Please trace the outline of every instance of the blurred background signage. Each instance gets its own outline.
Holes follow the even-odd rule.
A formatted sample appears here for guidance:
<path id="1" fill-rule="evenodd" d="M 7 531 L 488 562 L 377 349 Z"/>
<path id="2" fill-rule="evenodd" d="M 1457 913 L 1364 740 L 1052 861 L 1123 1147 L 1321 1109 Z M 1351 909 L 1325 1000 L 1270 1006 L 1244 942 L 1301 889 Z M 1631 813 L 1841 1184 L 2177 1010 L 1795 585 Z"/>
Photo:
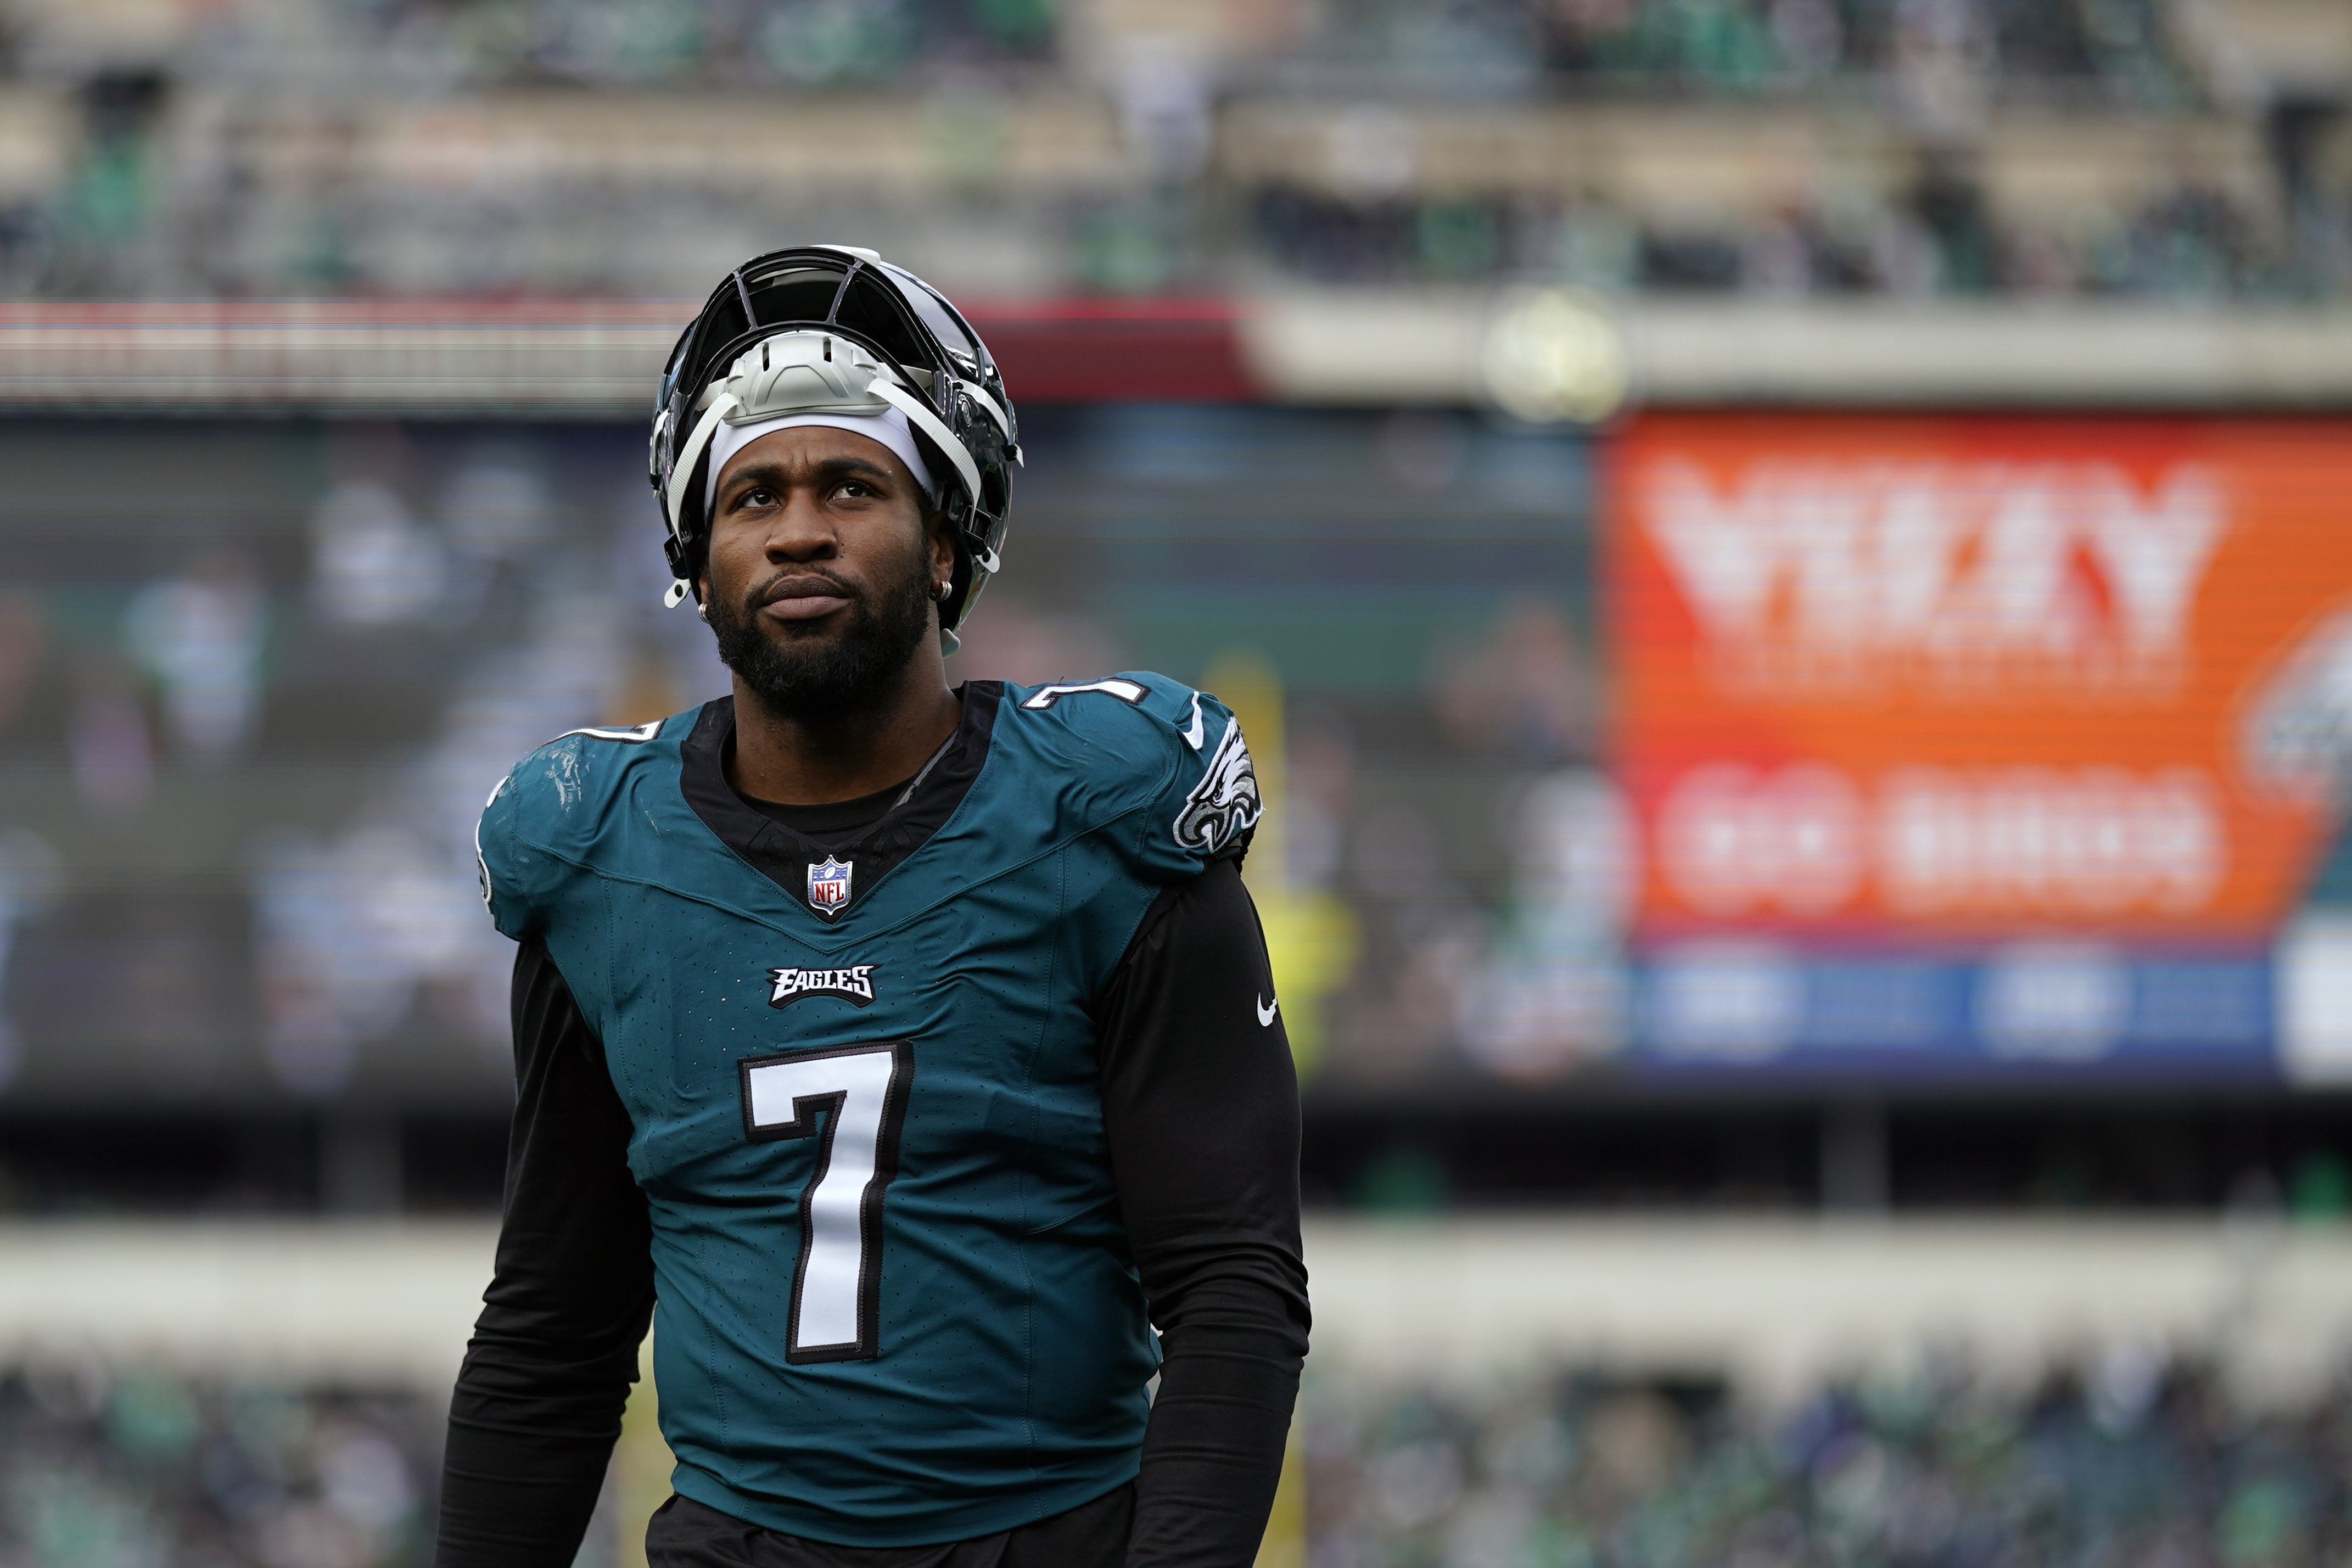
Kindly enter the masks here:
<path id="1" fill-rule="evenodd" d="M 1865 1061 L 1888 1068 L 2036 1063 L 2269 1072 L 2273 1065 L 2273 947 L 2333 845 L 2352 732 L 2352 531 L 2342 526 L 2352 431 L 2336 421 L 1652 415 L 1627 428 L 1609 458 L 1610 574 L 1618 767 L 1642 829 L 1640 1038 L 1661 1059 Z"/>

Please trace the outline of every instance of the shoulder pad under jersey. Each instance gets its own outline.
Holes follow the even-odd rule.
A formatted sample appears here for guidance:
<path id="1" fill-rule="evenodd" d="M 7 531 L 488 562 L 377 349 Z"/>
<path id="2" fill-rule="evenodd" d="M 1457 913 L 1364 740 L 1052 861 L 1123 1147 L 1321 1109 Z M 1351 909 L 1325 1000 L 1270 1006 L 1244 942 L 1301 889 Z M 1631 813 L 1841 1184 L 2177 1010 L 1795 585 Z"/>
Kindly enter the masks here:
<path id="1" fill-rule="evenodd" d="M 594 836 L 617 794 L 624 773 L 667 727 L 683 735 L 697 716 L 691 712 L 631 728 L 585 728 L 566 732 L 527 753 L 490 795 L 477 830 L 476 846 L 483 898 L 499 931 L 519 940 L 542 923 L 545 902 Z"/>
<path id="2" fill-rule="evenodd" d="M 1043 721 L 1066 729 L 1086 742 L 1090 766 L 1118 772 L 1143 795 L 1139 855 L 1146 867 L 1162 876 L 1192 875 L 1215 859 L 1243 855 L 1264 808 L 1258 781 L 1237 719 L 1218 699 L 1155 673 L 1133 671 L 1093 680 L 1055 682 L 1031 688 L 1007 685 L 1004 700 L 1024 721 Z"/>

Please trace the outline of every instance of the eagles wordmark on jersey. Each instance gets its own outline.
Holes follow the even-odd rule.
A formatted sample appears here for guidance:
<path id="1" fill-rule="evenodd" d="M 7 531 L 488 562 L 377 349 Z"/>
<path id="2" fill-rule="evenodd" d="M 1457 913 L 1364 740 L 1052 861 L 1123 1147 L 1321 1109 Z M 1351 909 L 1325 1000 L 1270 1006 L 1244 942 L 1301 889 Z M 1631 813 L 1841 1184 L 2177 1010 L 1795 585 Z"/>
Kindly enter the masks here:
<path id="1" fill-rule="evenodd" d="M 854 844 L 820 849 L 728 790 L 721 749 L 732 721 L 725 700 L 637 730 L 574 731 L 525 758 L 489 801 L 478 837 L 486 898 L 502 932 L 543 942 L 597 1037 L 631 1126 L 627 1162 L 650 1206 L 662 1421 L 682 1495 L 767 1529 L 833 1542 L 883 1544 L 973 1538 L 1097 1498 L 1134 1474 L 1157 1355 L 1108 1172 L 1088 1011 L 1160 892 L 1243 847 L 1262 807 L 1241 728 L 1217 700 L 1150 673 L 1032 688 L 971 682 L 936 779 Z"/>
<path id="2" fill-rule="evenodd" d="M 838 969 L 806 969 L 782 965 L 769 972 L 775 986 L 769 1001 L 771 1006 L 780 1007 L 811 995 L 834 995 L 862 1006 L 873 1002 L 872 964 L 858 964 Z"/>

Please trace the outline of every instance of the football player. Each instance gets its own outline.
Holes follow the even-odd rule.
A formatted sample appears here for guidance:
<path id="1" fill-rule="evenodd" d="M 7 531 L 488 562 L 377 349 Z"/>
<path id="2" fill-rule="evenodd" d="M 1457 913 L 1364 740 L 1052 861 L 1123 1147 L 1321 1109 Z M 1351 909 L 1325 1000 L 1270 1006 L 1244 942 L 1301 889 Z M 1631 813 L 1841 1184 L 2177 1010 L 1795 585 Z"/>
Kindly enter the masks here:
<path id="1" fill-rule="evenodd" d="M 1148 672 L 1025 687 L 945 679 L 943 656 L 1000 558 L 1018 440 L 1014 412 L 981 340 L 941 295 L 866 250 L 814 246 L 764 255 L 730 273 L 679 342 L 666 372 L 651 445 L 677 603 L 693 600 L 732 673 L 732 695 L 638 729 L 575 731 L 528 755 L 492 795 L 478 835 L 485 896 L 498 928 L 519 943 L 512 1010 L 519 1089 L 496 1269 L 452 1399 L 436 1558 L 442 1568 L 559 1568 L 572 1562 L 595 1503 L 649 1321 L 675 1492 L 646 1530 L 656 1567 L 1237 1568 L 1253 1561 L 1275 1491 L 1309 1323 L 1297 1221 L 1296 1085 L 1262 937 L 1238 868 L 1262 807 L 1239 725 L 1213 697 Z"/>

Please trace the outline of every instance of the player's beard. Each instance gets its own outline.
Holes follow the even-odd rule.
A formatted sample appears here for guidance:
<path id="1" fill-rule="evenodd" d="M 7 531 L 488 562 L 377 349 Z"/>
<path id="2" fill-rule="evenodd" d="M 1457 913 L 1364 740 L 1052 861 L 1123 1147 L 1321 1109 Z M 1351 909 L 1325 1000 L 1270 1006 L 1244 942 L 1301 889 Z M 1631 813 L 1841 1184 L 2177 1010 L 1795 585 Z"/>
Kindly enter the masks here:
<path id="1" fill-rule="evenodd" d="M 820 633 L 773 627 L 757 614 L 766 583 L 748 592 L 732 606 L 714 594 L 709 615 L 719 657 L 770 711 L 782 718 L 821 722 L 876 706 L 890 693 L 929 627 L 930 580 L 926 561 L 918 553 L 898 580 L 880 585 L 871 597 L 843 586 L 849 599 L 843 626 Z"/>

